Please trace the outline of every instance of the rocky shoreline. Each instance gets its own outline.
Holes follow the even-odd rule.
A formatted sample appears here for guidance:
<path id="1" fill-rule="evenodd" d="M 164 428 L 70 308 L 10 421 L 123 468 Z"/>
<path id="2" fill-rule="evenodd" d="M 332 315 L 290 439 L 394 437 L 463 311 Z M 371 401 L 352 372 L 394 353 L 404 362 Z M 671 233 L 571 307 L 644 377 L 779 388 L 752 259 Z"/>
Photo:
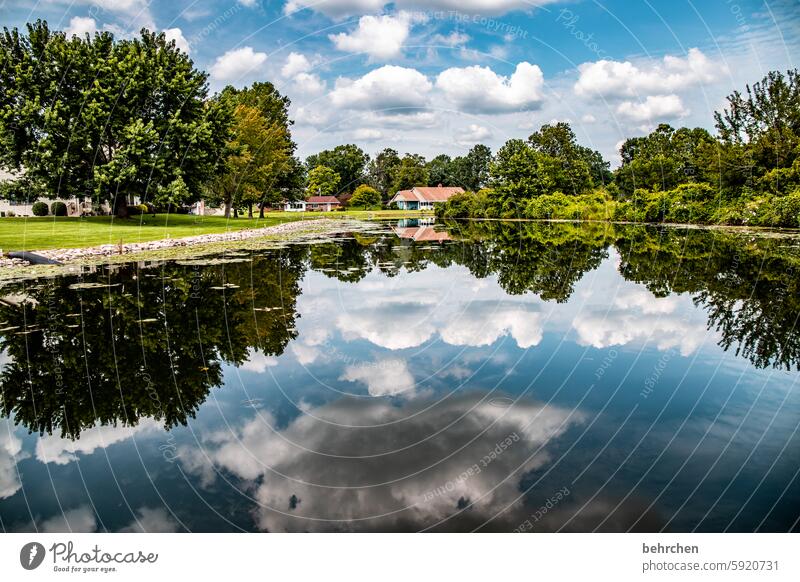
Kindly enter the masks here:
<path id="1" fill-rule="evenodd" d="M 31 252 L 42 257 L 65 264 L 94 259 L 153 251 L 178 247 L 189 247 L 214 243 L 241 241 L 258 238 L 324 231 L 335 231 L 347 226 L 349 221 L 325 219 L 295 221 L 256 229 L 248 229 L 225 233 L 208 234 L 172 239 L 164 239 L 140 243 L 112 244 L 81 248 L 51 249 Z M 0 268 L 15 268 L 29 266 L 29 262 L 21 259 L 4 256 L 0 258 Z"/>

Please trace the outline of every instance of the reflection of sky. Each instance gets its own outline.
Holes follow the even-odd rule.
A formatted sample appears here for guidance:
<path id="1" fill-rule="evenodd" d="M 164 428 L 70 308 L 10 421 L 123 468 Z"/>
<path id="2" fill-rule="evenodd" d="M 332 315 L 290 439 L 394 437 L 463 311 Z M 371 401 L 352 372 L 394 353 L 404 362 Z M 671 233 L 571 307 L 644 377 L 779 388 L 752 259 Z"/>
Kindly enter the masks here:
<path id="1" fill-rule="evenodd" d="M 240 529 L 299 530 L 460 528 L 513 529 L 559 489 L 569 487 L 572 494 L 536 525 L 543 530 L 690 528 L 700 521 L 706 529 L 724 528 L 743 502 L 751 504 L 733 528 L 752 529 L 765 514 L 774 528 L 787 527 L 777 511 L 798 502 L 799 491 L 791 480 L 800 448 L 792 432 L 797 425 L 800 400 L 790 389 L 797 374 L 759 369 L 717 346 L 717 337 L 687 294 L 656 298 L 642 285 L 626 281 L 617 273 L 617 257 L 613 251 L 597 270 L 585 274 L 567 303 L 546 302 L 533 295 L 506 295 L 493 275 L 479 281 L 462 266 L 435 267 L 390 278 L 374 270 L 358 283 L 346 283 L 309 271 L 297 302 L 297 337 L 278 358 L 253 351 L 245 365 L 226 368 L 226 387 L 211 394 L 190 426 L 165 433 L 155 422 L 87 430 L 75 443 L 52 436 L 28 436 L 5 420 L 0 425 L 0 500 L 0 511 L 5 529 L 31 529 L 32 519 L 42 531 Z M 512 433 L 520 437 L 477 474 L 460 476 Z M 22 483 L 35 509 L 29 512 L 20 493 Z"/>

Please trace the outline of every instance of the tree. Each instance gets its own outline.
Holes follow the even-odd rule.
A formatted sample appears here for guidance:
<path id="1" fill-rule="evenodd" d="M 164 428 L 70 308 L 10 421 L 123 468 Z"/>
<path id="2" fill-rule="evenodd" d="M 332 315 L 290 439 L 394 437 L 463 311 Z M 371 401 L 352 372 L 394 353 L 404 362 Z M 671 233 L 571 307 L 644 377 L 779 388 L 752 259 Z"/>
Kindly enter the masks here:
<path id="1" fill-rule="evenodd" d="M 306 161 L 307 168 L 311 169 L 321 165 L 329 168 L 339 175 L 340 179 L 336 193 L 352 191 L 363 182 L 365 169 L 370 157 L 355 144 L 338 145 L 332 150 L 326 150 L 308 157 Z"/>
<path id="2" fill-rule="evenodd" d="M 615 180 L 621 191 L 629 197 L 638 187 L 653 191 L 667 191 L 681 184 L 696 182 L 716 182 L 716 160 L 717 144 L 713 137 L 703 128 L 681 128 L 676 130 L 667 124 L 660 124 L 655 130 L 645 137 L 628 138 L 622 145 L 620 149 L 622 164 L 615 174 Z"/>
<path id="3" fill-rule="evenodd" d="M 215 102 L 207 101 L 207 75 L 195 69 L 191 60 L 163 35 L 142 30 L 139 38 L 116 41 L 109 32 L 67 39 L 65 33 L 52 31 L 42 20 L 27 25 L 27 34 L 5 28 L 0 43 L 0 166 L 21 175 L 19 192 L 33 191 L 51 197 L 92 197 L 95 202 L 110 202 L 119 216 L 126 216 L 127 203 L 137 194 L 143 202 L 180 177 L 194 200 L 200 195 L 203 184 L 217 171 L 229 132 L 230 112 Z"/>
<path id="4" fill-rule="evenodd" d="M 490 167 L 490 205 L 502 216 L 517 216 L 530 198 L 552 192 L 554 187 L 552 174 L 546 166 L 545 157 L 523 140 L 513 138 L 501 147 Z"/>
<path id="5" fill-rule="evenodd" d="M 340 176 L 334 171 L 328 167 L 323 165 L 319 165 L 308 172 L 308 182 L 307 189 L 310 194 L 324 196 L 332 195 L 337 192 L 337 188 L 340 181 Z"/>
<path id="6" fill-rule="evenodd" d="M 392 197 L 394 193 L 392 189 L 393 180 L 392 173 L 401 161 L 397 151 L 390 148 L 386 148 L 376 155 L 374 159 L 369 163 L 368 170 L 368 182 L 381 193 L 382 199 L 386 200 Z"/>
<path id="7" fill-rule="evenodd" d="M 392 171 L 392 188 L 393 192 L 412 188 L 416 186 L 424 186 L 428 184 L 428 174 L 424 157 L 416 154 L 406 154 L 401 161 Z"/>
<path id="8" fill-rule="evenodd" d="M 262 111 L 255 107 L 239 104 L 234 111 L 233 139 L 228 144 L 229 155 L 226 162 L 224 171 L 209 183 L 208 188 L 211 199 L 221 202 L 225 208 L 225 216 L 229 218 L 232 207 L 237 217 L 239 207 L 248 207 L 251 218 L 253 204 L 262 204 L 270 191 L 276 192 L 275 186 L 289 158 L 290 140 L 285 126 L 279 122 L 272 122 L 263 115 Z M 222 99 L 231 98 L 223 94 Z"/>
<path id="9" fill-rule="evenodd" d="M 750 184 L 753 180 L 774 169 L 790 168 L 800 155 L 800 72 L 796 69 L 787 71 L 786 75 L 773 70 L 759 82 L 746 87 L 746 98 L 737 90 L 727 98 L 728 107 L 715 114 L 716 127 L 723 146 L 723 179 L 725 183 L 737 186 Z"/>
<path id="10" fill-rule="evenodd" d="M 593 186 L 589 162 L 586 158 L 586 149 L 578 145 L 575 135 L 568 123 L 560 122 L 553 125 L 546 124 L 529 137 L 529 141 L 534 150 L 545 156 L 541 163 L 549 169 L 554 189 L 563 193 L 577 195 L 589 190 Z"/>
<path id="11" fill-rule="evenodd" d="M 285 199 L 296 199 L 301 197 L 305 171 L 302 165 L 294 155 L 296 145 L 291 137 L 290 129 L 293 122 L 289 117 L 288 110 L 291 103 L 288 97 L 284 96 L 269 82 L 257 82 L 243 89 L 239 89 L 229 86 L 224 89 L 221 98 L 235 106 L 242 105 L 258 111 L 265 124 L 275 129 L 272 138 L 281 138 L 284 143 L 269 142 L 269 148 L 256 148 L 257 142 L 250 145 L 252 151 L 263 149 L 255 160 L 260 166 L 261 180 L 249 194 L 245 196 L 249 213 L 252 217 L 252 205 L 257 204 L 262 218 L 265 205 L 279 203 Z M 280 156 L 270 157 L 271 152 L 281 152 Z"/>
<path id="12" fill-rule="evenodd" d="M 357 207 L 363 206 L 365 209 L 381 204 L 381 195 L 377 190 L 365 184 L 361 184 L 354 192 L 349 202 L 350 206 Z"/>
<path id="13" fill-rule="evenodd" d="M 428 185 L 432 186 L 436 186 L 440 184 L 445 185 L 457 185 L 453 178 L 452 171 L 452 165 L 453 161 L 451 157 L 445 154 L 440 154 L 427 163 L 426 169 L 428 173 Z"/>

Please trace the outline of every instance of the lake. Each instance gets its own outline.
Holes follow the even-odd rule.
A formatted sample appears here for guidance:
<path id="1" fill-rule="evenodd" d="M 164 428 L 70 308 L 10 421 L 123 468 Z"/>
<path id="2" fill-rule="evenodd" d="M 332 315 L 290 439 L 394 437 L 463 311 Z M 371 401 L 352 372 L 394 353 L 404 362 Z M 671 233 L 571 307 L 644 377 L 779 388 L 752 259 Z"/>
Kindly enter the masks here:
<path id="1" fill-rule="evenodd" d="M 800 363 L 800 238 L 785 234 L 601 224 L 476 222 L 445 225 L 409 220 L 370 224 L 352 233 L 187 261 L 130 263 L 67 276 L 4 283 L 0 292 L 0 389 L 0 525 L 4 531 L 745 531 L 798 531 L 800 515 L 800 392 L 797 388 Z"/>

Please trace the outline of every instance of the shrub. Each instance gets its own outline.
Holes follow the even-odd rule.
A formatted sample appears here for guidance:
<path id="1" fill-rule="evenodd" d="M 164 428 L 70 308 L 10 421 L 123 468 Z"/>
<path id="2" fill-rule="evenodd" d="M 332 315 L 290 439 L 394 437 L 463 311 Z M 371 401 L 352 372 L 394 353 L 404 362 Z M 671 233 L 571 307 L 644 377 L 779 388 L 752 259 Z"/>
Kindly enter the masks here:
<path id="1" fill-rule="evenodd" d="M 49 211 L 48 206 L 45 202 L 38 201 L 40 202 L 35 202 L 32 206 L 32 211 L 34 215 L 40 217 L 47 216 Z"/>
<path id="2" fill-rule="evenodd" d="M 140 204 L 134 205 L 127 206 L 127 211 L 129 216 L 137 216 L 148 212 L 149 210 L 148 206 L 144 204 Z"/>
<path id="3" fill-rule="evenodd" d="M 543 195 L 532 198 L 528 203 L 525 210 L 526 218 L 537 219 L 564 218 L 565 210 L 570 203 L 566 195 L 560 192 L 555 193 Z"/>
<path id="4" fill-rule="evenodd" d="M 50 212 L 55 216 L 67 216 L 68 211 L 67 210 L 67 206 L 64 202 L 58 201 L 54 201 L 50 206 Z"/>
<path id="5" fill-rule="evenodd" d="M 9 210 L 8 212 L 7 210 L 7 216 L 10 217 L 15 217 L 16 215 L 14 211 Z"/>
<path id="6" fill-rule="evenodd" d="M 791 227 L 795 228 L 800 227 L 800 189 L 797 189 L 791 194 L 774 199 L 774 207 L 777 218 L 777 225 L 787 227 Z"/>

